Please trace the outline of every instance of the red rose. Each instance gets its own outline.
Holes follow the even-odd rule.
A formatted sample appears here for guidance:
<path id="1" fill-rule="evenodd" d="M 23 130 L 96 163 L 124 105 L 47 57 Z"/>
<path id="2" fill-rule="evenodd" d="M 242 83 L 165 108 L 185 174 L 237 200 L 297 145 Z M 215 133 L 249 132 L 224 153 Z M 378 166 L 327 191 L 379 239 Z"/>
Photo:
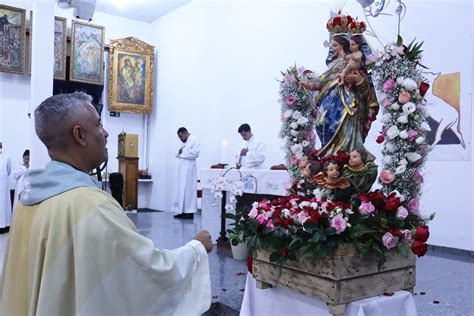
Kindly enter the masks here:
<path id="1" fill-rule="evenodd" d="M 365 203 L 369 202 L 369 197 L 363 193 L 360 193 L 359 196 L 359 198 L 361 202 L 365 202 Z"/>
<path id="2" fill-rule="evenodd" d="M 286 248 L 282 248 L 281 253 L 282 257 L 286 257 L 287 253 L 287 252 Z"/>
<path id="3" fill-rule="evenodd" d="M 387 200 L 385 206 L 385 210 L 388 212 L 395 212 L 401 206 L 401 202 L 399 197 L 395 196 L 397 195 L 393 193 L 387 197 Z"/>
<path id="4" fill-rule="evenodd" d="M 247 261 L 247 266 L 248 270 L 252 275 L 253 269 L 253 258 L 252 256 L 248 256 Z"/>
<path id="5" fill-rule="evenodd" d="M 376 140 L 377 143 L 379 144 L 383 143 L 385 139 L 383 135 L 379 135 Z"/>
<path id="6" fill-rule="evenodd" d="M 429 236 L 429 228 L 426 226 L 419 226 L 417 227 L 416 228 L 416 232 L 413 238 L 413 239 L 421 242 L 425 242 L 428 240 Z"/>
<path id="7" fill-rule="evenodd" d="M 413 253 L 420 257 L 426 254 L 427 250 L 427 244 L 418 240 L 415 240 L 412 244 L 411 249 Z"/>
<path id="8" fill-rule="evenodd" d="M 379 191 L 380 190 L 375 190 L 377 191 L 371 192 L 368 194 L 368 198 L 375 208 L 381 208 L 384 206 L 385 202 L 385 198 L 384 194 Z"/>
<path id="9" fill-rule="evenodd" d="M 429 84 L 425 82 L 421 82 L 419 88 L 420 95 L 423 97 L 426 93 L 428 90 L 430 86 Z"/>

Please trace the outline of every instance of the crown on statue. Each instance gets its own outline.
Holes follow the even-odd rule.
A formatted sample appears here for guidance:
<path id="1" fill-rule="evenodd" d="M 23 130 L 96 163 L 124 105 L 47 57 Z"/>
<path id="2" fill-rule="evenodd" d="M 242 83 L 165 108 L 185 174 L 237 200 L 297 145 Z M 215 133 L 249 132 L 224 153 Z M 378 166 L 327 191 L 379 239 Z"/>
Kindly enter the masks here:
<path id="1" fill-rule="evenodd" d="M 348 25 L 353 22 L 353 18 L 351 16 L 347 15 L 343 15 L 339 13 L 338 15 L 329 19 L 326 26 L 328 31 L 334 36 L 339 35 L 344 35 L 349 32 L 348 31 Z"/>
<path id="2" fill-rule="evenodd" d="M 348 28 L 349 32 L 353 35 L 360 35 L 364 33 L 366 29 L 366 25 L 364 22 L 360 22 L 356 20 L 357 21 L 352 21 L 352 22 L 348 24 Z"/>

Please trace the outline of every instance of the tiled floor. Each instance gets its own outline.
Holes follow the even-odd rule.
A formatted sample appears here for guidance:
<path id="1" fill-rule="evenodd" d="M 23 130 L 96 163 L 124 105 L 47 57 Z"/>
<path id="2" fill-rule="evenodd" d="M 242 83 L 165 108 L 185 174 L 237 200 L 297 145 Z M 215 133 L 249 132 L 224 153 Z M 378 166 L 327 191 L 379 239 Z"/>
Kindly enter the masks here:
<path id="1" fill-rule="evenodd" d="M 417 273 L 416 300 L 418 315 L 474 315 L 474 257 L 454 255 L 444 253 L 432 252 L 431 254 L 417 260 Z M 221 306 L 226 305 L 235 311 L 239 310 L 243 296 L 243 289 L 245 285 L 245 278 L 247 270 L 245 262 L 233 260 L 229 249 L 214 248 L 210 255 L 210 262 L 213 302 L 221 303 L 213 305 L 214 315 L 232 315 L 238 314 Z M 196 215 L 194 220 L 175 220 L 171 213 L 139 213 L 128 215 L 136 224 L 141 234 L 153 240 L 157 248 L 175 248 L 185 243 L 192 238 L 200 228 L 200 217 Z M 7 235 L 0 235 L 0 266 L 3 265 L 3 260 L 7 239 Z"/>

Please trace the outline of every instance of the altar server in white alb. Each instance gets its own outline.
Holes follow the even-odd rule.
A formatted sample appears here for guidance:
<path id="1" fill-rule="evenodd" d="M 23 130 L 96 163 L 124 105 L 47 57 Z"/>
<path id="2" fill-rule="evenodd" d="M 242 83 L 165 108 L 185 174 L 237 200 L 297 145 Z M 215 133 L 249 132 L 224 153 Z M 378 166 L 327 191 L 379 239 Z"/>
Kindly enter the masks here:
<path id="1" fill-rule="evenodd" d="M 266 146 L 264 142 L 255 137 L 252 133 L 251 128 L 249 124 L 242 124 L 238 129 L 238 133 L 240 134 L 244 141 L 239 152 L 236 157 L 237 161 L 237 168 L 250 169 L 262 169 L 265 160 L 266 152 Z"/>
<path id="2" fill-rule="evenodd" d="M 11 222 L 11 203 L 9 181 L 9 176 L 11 172 L 11 162 L 9 158 L 3 153 L 3 147 L 0 141 L 0 233 L 8 232 Z"/>
<path id="3" fill-rule="evenodd" d="M 99 115 L 91 104 L 91 97 L 84 93 L 77 93 L 56 95 L 45 100 L 35 111 L 35 126 L 37 135 L 46 146 L 51 159 L 45 169 L 31 170 L 27 173 L 27 187 L 16 210 L 6 250 L 0 287 L 0 315 L 200 315 L 208 309 L 211 301 L 209 268 L 207 252 L 212 250 L 211 236 L 205 231 L 201 231 L 186 245 L 173 250 L 159 250 L 155 248 L 153 242 L 139 234 L 137 229 L 114 198 L 97 187 L 98 183 L 87 174 L 108 158 L 106 146 L 108 134 L 102 126 Z"/>
<path id="4" fill-rule="evenodd" d="M 189 133 L 185 127 L 180 127 L 177 132 L 179 138 L 182 143 L 176 155 L 177 160 L 177 168 L 176 187 L 174 193 L 172 208 L 172 211 L 179 214 L 174 216 L 175 218 L 188 219 L 192 219 L 197 210 L 197 173 L 196 160 L 200 153 L 200 144 L 197 138 Z"/>
<path id="5" fill-rule="evenodd" d="M 26 149 L 23 154 L 22 159 L 22 164 L 15 168 L 13 172 L 13 177 L 16 181 L 16 185 L 15 190 L 13 208 L 13 213 L 16 208 L 20 200 L 22 194 L 25 188 L 25 177 L 27 172 L 29 168 L 30 154 L 30 150 Z"/>

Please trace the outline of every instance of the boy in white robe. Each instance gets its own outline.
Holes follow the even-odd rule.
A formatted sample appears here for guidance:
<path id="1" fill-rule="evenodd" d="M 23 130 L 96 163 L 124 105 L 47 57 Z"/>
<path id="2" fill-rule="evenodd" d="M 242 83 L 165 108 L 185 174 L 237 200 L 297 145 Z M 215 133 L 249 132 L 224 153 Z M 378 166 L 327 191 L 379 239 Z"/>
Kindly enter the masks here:
<path id="1" fill-rule="evenodd" d="M 237 168 L 250 169 L 262 169 L 266 154 L 266 146 L 264 142 L 258 139 L 252 134 L 251 127 L 246 123 L 239 126 L 238 132 L 244 140 L 240 152 L 236 155 L 237 163 L 236 162 Z"/>
<path id="2" fill-rule="evenodd" d="M 17 209 L 6 251 L 0 288 L 0 315 L 199 315 L 210 307 L 210 280 L 207 254 L 212 248 L 210 235 L 204 231 L 199 232 L 187 245 L 174 250 L 156 250 L 152 241 L 140 235 L 119 204 L 107 193 L 97 188 L 97 183 L 89 177 L 88 172 L 107 159 L 106 141 L 108 134 L 104 129 L 88 95 L 76 92 L 71 94 L 53 96 L 44 101 L 35 111 L 35 126 L 38 136 L 48 149 L 52 161 L 43 170 L 31 170 L 27 176 L 27 186 Z"/>

